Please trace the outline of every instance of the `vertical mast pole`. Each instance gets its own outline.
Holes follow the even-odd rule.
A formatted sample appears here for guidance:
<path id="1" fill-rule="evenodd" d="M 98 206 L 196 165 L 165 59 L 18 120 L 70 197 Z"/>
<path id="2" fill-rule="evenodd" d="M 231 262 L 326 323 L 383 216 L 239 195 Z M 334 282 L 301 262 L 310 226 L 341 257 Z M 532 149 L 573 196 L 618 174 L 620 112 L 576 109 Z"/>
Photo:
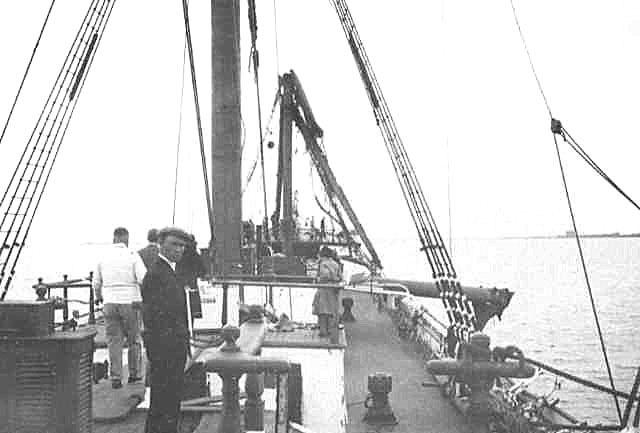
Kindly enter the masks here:
<path id="1" fill-rule="evenodd" d="M 240 36 L 239 19 L 240 11 L 239 0 L 211 0 L 212 47 L 212 194 L 215 222 L 214 235 L 215 273 L 226 274 L 237 272 L 233 265 L 240 264 L 241 211 L 241 133 L 240 70 Z"/>
<path id="2" fill-rule="evenodd" d="M 280 120 L 280 148 L 282 152 L 281 169 L 282 173 L 282 207 L 283 217 L 281 228 L 283 247 L 283 253 L 287 256 L 293 256 L 293 250 L 294 229 L 293 218 L 293 197 L 292 174 L 292 130 L 293 118 L 292 114 L 293 96 L 290 86 L 285 85 L 282 89 L 282 94 Z M 282 79 L 287 79 L 286 76 Z"/>

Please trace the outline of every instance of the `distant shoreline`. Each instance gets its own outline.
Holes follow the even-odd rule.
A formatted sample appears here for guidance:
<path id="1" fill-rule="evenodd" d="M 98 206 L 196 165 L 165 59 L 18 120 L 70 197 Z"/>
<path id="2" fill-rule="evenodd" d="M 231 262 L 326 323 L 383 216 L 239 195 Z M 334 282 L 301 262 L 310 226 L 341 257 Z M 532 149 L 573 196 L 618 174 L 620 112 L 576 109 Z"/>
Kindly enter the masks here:
<path id="1" fill-rule="evenodd" d="M 566 233 L 558 235 L 547 235 L 525 236 L 511 236 L 501 237 L 498 239 L 564 239 L 575 238 L 575 233 L 571 231 L 566 232 Z M 580 238 L 640 238 L 640 233 L 623 233 L 615 232 L 613 233 L 583 234 L 580 235 Z"/>

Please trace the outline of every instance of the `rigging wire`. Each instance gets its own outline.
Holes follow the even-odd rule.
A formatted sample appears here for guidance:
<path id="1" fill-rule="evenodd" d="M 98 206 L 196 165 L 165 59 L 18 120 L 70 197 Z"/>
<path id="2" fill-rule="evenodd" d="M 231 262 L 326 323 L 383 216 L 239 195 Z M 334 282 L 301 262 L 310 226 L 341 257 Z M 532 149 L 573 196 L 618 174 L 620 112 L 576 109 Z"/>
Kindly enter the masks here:
<path id="1" fill-rule="evenodd" d="M 511 5 L 516 25 L 522 42 L 526 53 L 528 58 L 529 63 L 537 84 L 538 88 L 543 99 L 547 110 L 551 118 L 553 118 L 551 111 L 550 106 L 547 99 L 542 87 L 541 82 L 535 69 L 531 55 L 519 22 L 513 0 L 510 0 Z"/>
<path id="2" fill-rule="evenodd" d="M 385 146 L 389 155 L 404 198 L 407 204 L 419 237 L 422 251 L 424 252 L 432 272 L 432 277 L 447 284 L 457 284 L 453 280 L 457 279 L 457 273 L 434 219 L 410 159 L 407 153 L 379 84 L 361 40 L 350 12 L 344 0 L 329 0 L 338 14 L 344 32 L 355 60 L 372 108 L 376 122 L 383 136 Z"/>
<path id="3" fill-rule="evenodd" d="M 209 186 L 204 145 L 199 101 L 198 96 L 196 77 L 195 66 L 189 21 L 188 0 L 182 0 L 186 37 L 189 55 L 194 101 L 196 111 L 197 125 L 199 140 L 202 165 L 208 216 L 211 238 L 212 240 L 214 237 L 214 220 L 212 202 L 212 198 L 209 192 Z"/>
<path id="4" fill-rule="evenodd" d="M 37 50 L 39 46 L 40 42 L 56 0 L 52 0 L 45 19 L 34 47 L 27 66 L 23 76 L 9 113 L 1 134 L 0 135 L 0 144 L 1 144 L 6 132 L 9 123 L 17 103 L 31 66 Z"/>
<path id="5" fill-rule="evenodd" d="M 259 139 L 260 157 L 262 176 L 263 197 L 264 217 L 264 230 L 268 232 L 268 216 L 265 166 L 264 157 L 264 138 L 262 126 L 261 101 L 260 96 L 259 75 L 258 71 L 259 65 L 259 53 L 256 45 L 257 39 L 257 21 L 255 0 L 248 0 L 249 7 L 248 11 L 251 35 L 251 49 L 250 54 L 252 61 L 256 90 L 258 117 Z"/>
<path id="6" fill-rule="evenodd" d="M 280 74 L 280 66 L 279 53 L 278 36 L 277 27 L 278 29 L 277 18 L 277 13 L 276 0 L 273 0 L 273 13 L 274 21 L 275 51 L 276 61 L 277 75 L 279 78 Z"/>
<path id="7" fill-rule="evenodd" d="M 619 193 L 637 209 L 640 210 L 640 206 L 625 192 L 611 179 L 573 138 L 563 126 L 561 135 L 564 139 L 582 159 L 608 183 Z M 566 140 L 568 136 L 569 140 Z"/>
<path id="8" fill-rule="evenodd" d="M 267 137 L 272 133 L 271 126 L 280 97 L 280 88 L 278 87 L 275 94 L 274 101 L 272 107 L 271 113 L 263 134 L 263 137 Z M 257 166 L 260 156 L 260 149 L 258 149 L 258 154 L 246 179 L 244 188 L 242 190 L 243 195 L 248 187 Z"/>
<path id="9" fill-rule="evenodd" d="M 181 139 L 182 114 L 183 108 L 184 90 L 186 59 L 187 42 L 185 40 L 183 52 L 182 78 L 180 103 L 179 116 L 178 135 L 177 139 L 176 158 L 175 176 L 174 185 L 173 210 L 172 213 L 172 225 L 175 225 L 176 206 L 177 196 L 178 176 L 179 162 L 179 158 Z"/>
<path id="10" fill-rule="evenodd" d="M 559 134 L 566 140 L 565 134 L 560 122 L 553 117 L 549 104 L 537 74 L 519 22 L 513 0 L 510 1 L 514 18 L 522 43 L 527 54 L 530 66 L 541 94 L 544 101 L 551 120 L 551 127 L 564 189 L 570 214 L 581 263 L 593 314 L 597 330 L 599 340 L 611 388 L 615 391 L 616 390 L 604 339 L 595 302 L 593 295 L 582 247 L 568 188 L 564 169 L 557 139 L 556 134 Z M 619 422 L 623 421 L 619 402 L 617 395 L 613 395 Z M 604 174 L 591 159 L 593 169 L 600 171 L 601 176 Z M 583 159 L 589 162 L 590 158 L 584 152 Z M 577 152 L 576 147 L 572 146 Z M 579 147 L 580 151 L 585 152 Z"/>
<path id="11" fill-rule="evenodd" d="M 574 213 L 569 193 L 565 174 L 559 149 L 557 138 L 554 133 L 554 141 L 560 169 L 565 193 L 577 244 L 582 267 L 587 287 L 592 310 L 594 316 L 600 343 L 611 387 L 615 392 L 616 390 L 604 340 L 594 299 L 581 244 Z M 620 422 L 622 419 L 619 401 L 617 395 L 613 395 Z"/>
<path id="12" fill-rule="evenodd" d="M 4 300 L 13 279 L 17 265 L 54 166 L 71 119 L 79 100 L 78 96 L 83 88 L 116 1 L 101 0 L 102 5 L 98 6 L 95 1 L 90 5 L 51 90 L 12 177 L 0 203 L 0 208 L 9 191 L 13 191 L 0 225 L 0 232 L 7 234 L 0 245 L 0 259 L 5 259 L 0 264 L 0 280 L 4 285 L 0 301 Z M 26 164 L 21 164 L 39 126 L 40 130 Z M 14 185 L 15 176 L 22 165 L 22 175 Z M 12 216 L 9 227 L 5 229 L 5 221 L 8 216 Z M 6 268 L 11 264 L 7 279 L 4 280 Z M 13 240 L 7 243 L 8 239 L 13 232 Z M 9 251 L 3 256 L 5 246 Z M 26 199 L 26 209 L 22 208 Z M 14 225 L 19 221 L 18 226 L 15 230 Z M 40 162 L 45 153 L 44 162 Z M 32 162 L 37 152 L 36 161 Z M 21 186 L 23 191 L 19 194 Z M 29 169 L 32 173 L 28 176 Z"/>
<path id="13" fill-rule="evenodd" d="M 325 189 L 323 197 L 325 204 L 323 205 L 320 200 L 316 191 L 315 190 L 315 185 L 313 173 L 313 169 L 315 166 L 312 158 L 310 158 L 309 163 L 309 175 L 311 182 L 312 192 L 316 203 L 322 212 L 325 214 L 333 221 L 337 224 L 341 224 L 337 217 L 334 216 L 329 209 L 326 208 L 326 204 L 330 201 L 327 193 Z"/>
<path id="14" fill-rule="evenodd" d="M 451 257 L 453 257 L 452 234 L 452 217 L 451 196 L 450 167 L 449 146 L 449 142 L 447 138 L 446 142 L 447 146 L 446 145 L 447 151 L 447 192 L 448 212 L 449 234 L 449 250 Z"/>
<path id="15" fill-rule="evenodd" d="M 29 138 L 27 144 L 31 143 L 47 109 L 52 98 L 55 100 L 59 97 L 60 90 L 56 93 L 57 86 L 62 86 L 67 75 L 63 76 L 62 74 L 68 62 L 70 62 L 71 51 L 80 37 L 82 41 L 88 31 L 88 23 L 93 17 L 97 8 L 97 0 L 93 0 L 88 10 L 83 19 L 83 23 L 77 33 L 73 42 L 71 49 L 67 55 L 61 68 L 59 71 L 53 86 L 42 109 Z M 11 186 L 14 182 L 28 149 L 28 144 L 24 149 L 21 155 L 9 182 L 9 186 L 4 192 L 0 202 L 0 207 L 4 203 Z M 53 108 L 50 108 L 48 115 L 45 119 L 45 125 L 49 118 Z M 28 158 L 31 159 L 35 151 L 35 146 Z M 6 217 L 6 213 L 0 224 L 1 228 L 3 225 Z M 36 141 L 36 145 L 42 136 L 42 131 Z M 75 56 L 80 47 L 76 47 L 76 50 L 73 55 Z M 12 198 L 10 198 L 9 208 L 11 206 Z M 46 125 L 42 127 L 44 131 Z"/>

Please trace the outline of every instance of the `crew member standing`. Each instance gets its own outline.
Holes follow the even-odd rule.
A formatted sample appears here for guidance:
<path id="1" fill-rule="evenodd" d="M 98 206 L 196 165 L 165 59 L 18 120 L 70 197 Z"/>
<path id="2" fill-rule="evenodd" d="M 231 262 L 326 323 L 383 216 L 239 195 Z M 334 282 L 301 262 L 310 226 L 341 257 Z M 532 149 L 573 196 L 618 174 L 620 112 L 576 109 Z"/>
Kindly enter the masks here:
<path id="1" fill-rule="evenodd" d="M 154 228 L 148 231 L 147 239 L 149 243 L 148 245 L 138 251 L 138 252 L 144 263 L 146 268 L 149 269 L 154 262 L 158 255 L 159 250 L 158 241 L 158 230 Z"/>
<path id="2" fill-rule="evenodd" d="M 155 227 L 149 230 L 147 235 L 148 245 L 138 251 L 138 255 L 139 254 L 146 268 L 149 269 L 158 257 L 159 250 L 158 239 L 158 231 Z M 149 364 L 148 359 L 145 363 L 146 367 L 145 372 L 145 385 L 149 387 L 150 379 Z"/>
<path id="3" fill-rule="evenodd" d="M 331 330 L 334 326 L 337 319 L 338 307 L 338 290 L 331 288 L 318 288 L 315 293 L 312 306 L 312 313 L 318 316 L 319 337 L 329 336 Z M 327 284 L 336 283 L 341 281 L 341 273 L 339 263 L 333 258 L 337 256 L 330 248 L 324 246 L 319 250 L 318 273 L 318 282 Z"/>
<path id="4" fill-rule="evenodd" d="M 128 343 L 128 353 L 129 383 L 133 383 L 141 379 L 142 369 L 142 357 L 140 333 L 140 318 L 139 311 L 141 304 L 140 285 L 145 275 L 146 269 L 139 255 L 128 247 L 129 234 L 126 228 L 121 227 L 114 229 L 113 238 L 113 244 L 99 263 L 94 274 L 93 287 L 97 303 L 104 302 L 103 312 L 106 324 L 106 333 L 110 366 L 110 376 L 113 388 L 118 390 L 122 385 L 122 357 L 123 345 L 125 335 Z"/>
<path id="5" fill-rule="evenodd" d="M 176 276 L 176 263 L 182 259 L 186 244 L 190 241 L 189 235 L 181 229 L 172 227 L 163 229 L 158 233 L 159 255 L 148 271 L 142 285 L 144 329 L 144 339 L 150 366 L 151 397 L 144 433 L 177 433 L 184 374 L 184 368 L 188 351 L 188 343 L 189 337 L 184 283 Z"/>

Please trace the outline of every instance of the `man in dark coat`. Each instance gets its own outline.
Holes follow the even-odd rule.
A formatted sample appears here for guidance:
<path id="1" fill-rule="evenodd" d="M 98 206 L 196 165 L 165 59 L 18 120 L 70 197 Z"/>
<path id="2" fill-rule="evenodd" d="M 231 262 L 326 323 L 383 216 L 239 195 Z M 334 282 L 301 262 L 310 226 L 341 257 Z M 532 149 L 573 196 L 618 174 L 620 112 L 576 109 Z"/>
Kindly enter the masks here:
<path id="1" fill-rule="evenodd" d="M 196 318 L 202 318 L 202 310 L 201 299 L 198 288 L 197 281 L 198 278 L 203 278 L 207 272 L 207 270 L 203 259 L 197 251 L 197 244 L 194 236 L 189 234 L 189 241 L 186 246 L 181 260 L 177 263 L 176 272 L 179 277 L 183 281 L 183 285 L 189 288 L 189 303 L 191 316 L 192 320 Z"/>
<path id="2" fill-rule="evenodd" d="M 159 250 L 158 241 L 158 230 L 154 228 L 149 230 L 147 237 L 149 244 L 145 247 L 139 250 L 138 252 L 147 270 L 148 270 L 155 261 L 158 255 Z"/>
<path id="3" fill-rule="evenodd" d="M 145 328 L 144 339 L 151 370 L 151 393 L 150 404 L 145 427 L 145 433 L 177 433 L 184 374 L 184 370 L 189 344 L 189 336 L 185 293 L 183 283 L 176 274 L 175 267 L 181 259 L 190 236 L 181 229 L 171 227 L 160 230 L 158 239 L 160 247 L 158 256 L 147 271 L 142 284 L 143 314 Z"/>

